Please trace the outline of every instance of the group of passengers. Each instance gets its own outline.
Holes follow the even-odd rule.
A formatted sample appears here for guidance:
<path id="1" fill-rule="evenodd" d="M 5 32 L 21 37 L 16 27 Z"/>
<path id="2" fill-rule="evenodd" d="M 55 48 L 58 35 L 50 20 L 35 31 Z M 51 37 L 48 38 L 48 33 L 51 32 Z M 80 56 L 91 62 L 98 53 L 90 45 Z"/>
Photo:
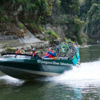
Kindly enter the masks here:
<path id="1" fill-rule="evenodd" d="M 65 57 L 65 56 L 69 57 L 73 57 L 74 53 L 75 55 L 76 49 L 77 48 L 75 48 L 73 43 L 71 42 L 67 42 L 69 43 L 63 43 L 57 46 L 55 46 L 55 48 L 56 54 L 55 53 L 53 49 L 54 48 L 50 48 L 46 50 L 48 51 L 43 55 L 45 56 L 40 57 L 37 53 L 35 48 L 33 48 L 31 53 L 30 54 L 30 55 L 35 57 L 38 58 L 42 58 L 46 59 L 44 58 L 56 59 L 56 56 L 59 57 Z M 21 49 L 17 49 L 16 54 L 25 54 L 25 52 L 23 48 L 20 50 Z"/>
<path id="2" fill-rule="evenodd" d="M 24 48 L 20 49 L 17 48 L 16 52 L 14 53 L 19 54 L 25 54 Z"/>
<path id="3" fill-rule="evenodd" d="M 51 48 L 47 49 L 47 51 L 43 57 L 41 58 L 45 58 L 56 59 L 56 55 L 53 49 L 54 48 Z M 38 54 L 37 53 L 35 48 L 33 48 L 31 53 L 30 54 L 31 56 L 38 57 L 40 58 Z M 16 50 L 16 54 L 25 54 L 25 52 L 23 48 L 22 49 L 18 49 Z"/>

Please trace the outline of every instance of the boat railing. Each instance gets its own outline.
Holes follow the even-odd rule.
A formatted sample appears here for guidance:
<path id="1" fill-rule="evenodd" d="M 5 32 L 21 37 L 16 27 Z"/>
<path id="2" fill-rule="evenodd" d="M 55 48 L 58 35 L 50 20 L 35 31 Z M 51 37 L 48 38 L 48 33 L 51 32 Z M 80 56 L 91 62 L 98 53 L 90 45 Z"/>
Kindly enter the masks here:
<path id="1" fill-rule="evenodd" d="M 9 53 L 4 53 L 0 55 L 4 58 L 26 58 L 29 59 L 27 58 L 31 59 L 32 56 L 28 54 L 21 54 Z"/>

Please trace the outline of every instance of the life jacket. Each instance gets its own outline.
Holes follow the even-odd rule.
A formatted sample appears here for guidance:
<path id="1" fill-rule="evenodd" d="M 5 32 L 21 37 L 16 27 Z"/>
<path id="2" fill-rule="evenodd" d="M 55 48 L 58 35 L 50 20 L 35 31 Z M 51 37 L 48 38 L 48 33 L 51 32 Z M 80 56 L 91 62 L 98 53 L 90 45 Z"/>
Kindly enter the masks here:
<path id="1" fill-rule="evenodd" d="M 56 57 L 49 54 L 49 58 L 56 59 Z"/>
<path id="2" fill-rule="evenodd" d="M 46 58 L 44 57 L 49 58 L 56 59 L 56 57 L 52 55 L 51 56 L 48 52 L 42 57 L 44 58 Z M 52 51 L 52 53 L 53 53 L 53 52 Z M 47 57 L 46 57 L 46 56 L 47 56 Z"/>
<path id="3" fill-rule="evenodd" d="M 18 51 L 17 49 L 16 54 L 24 54 L 19 50 Z"/>
<path id="4" fill-rule="evenodd" d="M 48 53 L 49 57 L 49 58 L 53 58 L 55 56 L 53 56 L 49 54 Z"/>
<path id="5" fill-rule="evenodd" d="M 30 55 L 35 56 L 36 56 L 36 52 L 31 52 Z"/>
<path id="6" fill-rule="evenodd" d="M 45 53 L 45 55 L 43 57 L 50 55 L 47 53 L 49 52 Z"/>

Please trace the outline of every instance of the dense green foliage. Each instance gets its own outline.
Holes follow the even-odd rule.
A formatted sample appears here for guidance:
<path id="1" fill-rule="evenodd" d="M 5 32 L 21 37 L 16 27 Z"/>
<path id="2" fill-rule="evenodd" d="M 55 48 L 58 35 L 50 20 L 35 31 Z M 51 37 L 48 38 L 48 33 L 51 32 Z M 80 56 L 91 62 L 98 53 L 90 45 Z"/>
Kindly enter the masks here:
<path id="1" fill-rule="evenodd" d="M 91 37 L 94 37 L 94 34 L 96 38 L 100 38 L 100 37 L 97 37 L 100 36 L 100 4 L 95 4 L 96 3 L 92 4 L 91 8 L 90 8 L 90 10 L 88 11 L 88 16 L 87 16 L 88 19 L 87 19 L 87 26 L 86 25 L 87 32 Z M 96 34 L 96 35 L 95 34 Z"/>
<path id="2" fill-rule="evenodd" d="M 6 10 L 6 9 L 10 10 L 13 9 L 13 11 L 18 11 L 18 10 L 21 5 L 22 9 L 22 12 L 20 13 L 25 14 L 22 16 L 25 20 L 25 17 L 30 18 L 31 21 L 32 18 L 35 19 L 36 23 L 38 21 L 39 22 L 41 18 L 47 16 L 51 15 L 52 5 L 51 7 L 52 0 L 49 0 L 47 3 L 47 0 L 9 0 L 9 2 L 6 0 L 1 0 L 0 3 L 1 1 L 0 5 L 2 10 Z M 6 3 L 7 2 L 9 3 Z M 3 8 L 5 9 L 2 9 Z M 25 15 L 26 14 L 26 17 Z"/>
<path id="3" fill-rule="evenodd" d="M 81 7 L 80 12 L 80 18 L 83 19 L 86 23 L 85 24 L 84 33 L 88 34 L 89 37 L 93 39 L 97 39 L 97 41 L 100 37 L 100 30 L 99 32 L 100 26 L 100 18 L 99 20 L 100 16 L 100 0 L 83 0 L 84 2 L 83 1 L 81 5 L 80 9 Z"/>
<path id="4" fill-rule="evenodd" d="M 74 40 L 72 41 L 78 41 L 80 44 L 85 43 L 87 42 L 88 38 L 88 36 L 95 37 L 96 37 L 95 34 L 99 34 L 100 34 L 99 30 L 100 28 L 99 24 L 100 22 L 99 20 L 100 16 L 100 0 L 8 0 L 1 0 L 0 3 L 0 23 L 16 23 L 18 20 L 22 22 L 31 32 L 36 33 L 40 32 L 42 33 L 43 31 L 50 34 L 55 37 L 58 38 L 58 35 L 56 34 L 51 34 L 53 33 L 57 33 L 52 29 L 53 30 L 49 32 L 48 31 L 43 29 L 46 24 L 52 24 L 50 25 L 55 26 L 59 25 L 61 26 L 65 25 L 67 27 L 63 30 L 66 37 L 63 38 Z M 17 26 L 21 27 L 19 28 L 22 29 L 23 27 L 21 24 Z M 96 35 L 98 36 L 100 35 Z"/>
<path id="5" fill-rule="evenodd" d="M 68 14 L 75 15 L 77 15 L 78 14 L 80 10 L 79 1 L 77 0 L 61 0 L 61 7 L 62 7 L 64 12 Z"/>
<path id="6" fill-rule="evenodd" d="M 87 14 L 93 3 L 94 4 L 95 3 L 100 4 L 100 0 L 81 0 L 84 2 L 81 3 L 80 12 L 80 16 L 82 17 L 86 17 Z"/>

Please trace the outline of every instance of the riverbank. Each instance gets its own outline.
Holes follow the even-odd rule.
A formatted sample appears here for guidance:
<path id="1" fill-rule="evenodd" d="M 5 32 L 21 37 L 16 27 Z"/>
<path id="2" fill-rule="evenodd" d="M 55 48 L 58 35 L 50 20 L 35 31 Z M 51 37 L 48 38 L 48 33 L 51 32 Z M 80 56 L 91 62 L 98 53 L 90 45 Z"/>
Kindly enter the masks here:
<path id="1" fill-rule="evenodd" d="M 15 49 L 19 48 L 20 50 L 22 48 L 26 51 L 33 49 L 31 48 L 41 49 L 49 47 L 49 42 L 47 41 L 43 41 L 30 43 L 21 43 L 17 41 L 19 40 L 13 40 L 9 41 L 6 41 L 0 42 L 0 53 L 5 51 L 10 48 L 13 49 L 17 50 Z"/>

